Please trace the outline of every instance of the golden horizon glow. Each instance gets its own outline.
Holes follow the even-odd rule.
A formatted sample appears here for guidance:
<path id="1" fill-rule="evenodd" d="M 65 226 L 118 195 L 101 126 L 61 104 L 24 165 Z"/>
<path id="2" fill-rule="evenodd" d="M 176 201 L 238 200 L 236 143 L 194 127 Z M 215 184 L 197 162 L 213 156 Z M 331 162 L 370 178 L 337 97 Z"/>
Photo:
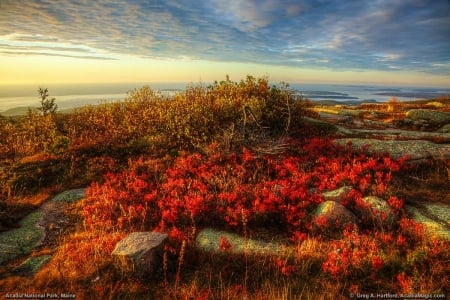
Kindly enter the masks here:
<path id="1" fill-rule="evenodd" d="M 272 82 L 303 83 L 346 83 L 365 84 L 435 86 L 446 87 L 450 86 L 450 78 L 446 76 L 425 74 L 417 72 L 395 71 L 335 71 L 324 69 L 311 69 L 250 63 L 224 62 L 182 59 L 178 60 L 169 60 L 142 58 L 122 55 L 114 60 L 103 60 L 63 57 L 28 55 L 0 56 L 0 85 L 15 84 L 102 83 L 157 82 L 196 82 L 222 80 L 228 74 L 232 80 L 239 80 L 248 75 L 258 77 L 267 75 Z"/>

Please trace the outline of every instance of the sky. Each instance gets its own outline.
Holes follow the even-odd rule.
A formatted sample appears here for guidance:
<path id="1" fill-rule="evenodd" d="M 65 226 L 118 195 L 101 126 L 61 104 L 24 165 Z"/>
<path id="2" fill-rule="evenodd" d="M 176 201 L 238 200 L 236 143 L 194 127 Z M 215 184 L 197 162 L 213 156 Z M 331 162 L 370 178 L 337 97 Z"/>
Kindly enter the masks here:
<path id="1" fill-rule="evenodd" d="M 235 81 L 249 74 L 257 77 L 267 75 L 271 81 L 295 83 L 361 83 L 450 87 L 450 0 L 334 0 L 189 0 L 122 1 L 58 0 L 0 0 L 0 84 L 96 83 L 117 82 L 191 82 L 223 80 L 227 74 Z"/>

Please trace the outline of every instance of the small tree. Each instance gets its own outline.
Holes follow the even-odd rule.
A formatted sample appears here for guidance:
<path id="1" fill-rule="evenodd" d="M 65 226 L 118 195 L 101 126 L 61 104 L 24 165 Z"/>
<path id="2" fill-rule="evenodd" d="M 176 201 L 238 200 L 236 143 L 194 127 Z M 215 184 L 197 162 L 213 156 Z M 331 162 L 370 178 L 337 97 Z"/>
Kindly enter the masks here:
<path id="1" fill-rule="evenodd" d="M 48 92 L 48 88 L 43 89 L 39 87 L 38 91 L 41 99 L 41 106 L 39 109 L 42 113 L 44 116 L 50 113 L 53 114 L 55 113 L 57 109 L 57 105 L 55 103 L 55 98 L 50 98 Z"/>

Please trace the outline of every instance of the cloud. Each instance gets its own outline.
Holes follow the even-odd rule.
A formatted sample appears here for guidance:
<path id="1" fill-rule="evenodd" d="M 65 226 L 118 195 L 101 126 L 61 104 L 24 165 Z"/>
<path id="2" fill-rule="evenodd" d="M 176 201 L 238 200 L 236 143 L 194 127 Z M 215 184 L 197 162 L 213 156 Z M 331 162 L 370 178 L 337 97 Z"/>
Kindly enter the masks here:
<path id="1" fill-rule="evenodd" d="M 267 26 L 272 23 L 286 17 L 296 17 L 302 10 L 302 6 L 296 1 L 286 1 L 282 2 L 273 0 L 266 0 L 260 1 L 250 0 L 222 1 L 218 0 L 213 2 L 213 9 L 221 21 L 238 29 L 238 30 L 251 31 Z"/>
<path id="2" fill-rule="evenodd" d="M 1 49 L 0 50 L 0 54 L 9 55 L 15 55 L 13 56 L 22 55 L 45 56 L 64 57 L 82 59 L 103 60 L 118 60 L 115 58 L 97 56 L 81 55 L 76 55 L 64 54 L 47 52 L 27 51 L 9 51 Z"/>
<path id="3" fill-rule="evenodd" d="M 54 46 L 42 46 L 34 45 L 18 46 L 14 46 L 10 44 L 2 43 L 0 43 L 0 49 L 13 50 L 25 51 L 34 50 L 55 51 L 72 52 L 91 53 L 92 51 L 86 48 L 76 47 Z"/>
<path id="4" fill-rule="evenodd" d="M 49 0 L 32 0 L 26 1 L 0 0 L 0 39 L 3 51 L 33 52 L 77 56 L 74 52 L 86 52 L 86 57 L 96 56 L 110 58 L 126 55 L 176 60 L 182 58 L 222 61 L 245 62 L 337 70 L 392 70 L 393 65 L 398 70 L 449 74 L 450 48 L 450 3 L 446 0 L 365 1 L 297 0 L 237 0 L 228 2 L 217 0 L 209 2 L 198 0 L 188 1 L 164 0 L 126 2 L 110 0 L 89 1 Z"/>

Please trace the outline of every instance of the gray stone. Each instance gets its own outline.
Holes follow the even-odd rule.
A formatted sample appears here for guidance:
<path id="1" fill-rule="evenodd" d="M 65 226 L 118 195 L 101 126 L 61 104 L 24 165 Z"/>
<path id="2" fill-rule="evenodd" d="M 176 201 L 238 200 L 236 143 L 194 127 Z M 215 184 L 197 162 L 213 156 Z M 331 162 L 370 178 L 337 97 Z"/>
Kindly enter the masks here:
<path id="1" fill-rule="evenodd" d="M 68 190 L 57 195 L 52 199 L 43 204 L 40 208 L 31 213 L 21 220 L 19 227 L 0 233 L 0 264 L 4 263 L 16 258 L 21 255 L 27 255 L 31 253 L 33 249 L 41 245 L 46 239 L 48 232 L 47 227 L 51 224 L 48 224 L 48 216 L 57 216 L 63 217 L 63 210 L 67 205 L 84 197 L 86 189 L 82 188 L 80 189 Z M 58 223 L 59 220 L 50 219 Z"/>
<path id="2" fill-rule="evenodd" d="M 450 114 L 449 112 L 445 112 L 433 110 L 425 109 L 412 109 L 414 110 L 410 110 L 406 113 L 406 117 L 413 120 L 426 120 L 438 123 L 450 123 Z"/>
<path id="3" fill-rule="evenodd" d="M 355 213 L 362 219 L 364 223 L 369 222 L 373 222 L 373 225 L 382 227 L 391 226 L 394 222 L 396 217 L 394 213 L 390 207 L 385 200 L 375 196 L 368 196 L 363 198 L 362 199 L 362 206 L 361 204 L 356 208 Z"/>
<path id="4" fill-rule="evenodd" d="M 19 222 L 20 227 L 0 233 L 0 264 L 16 258 L 21 255 L 26 255 L 31 253 L 34 248 L 40 245 L 43 239 L 43 233 L 41 229 L 36 226 L 37 222 L 42 216 L 42 212 L 38 210 L 31 213 Z"/>
<path id="5" fill-rule="evenodd" d="M 352 131 L 341 126 L 335 125 L 325 121 L 309 117 L 303 117 L 304 121 L 308 122 L 317 126 L 322 126 L 328 132 L 335 132 L 340 133 L 345 135 L 354 133 Z"/>
<path id="6" fill-rule="evenodd" d="M 353 188 L 354 187 L 348 186 L 344 186 L 335 190 L 325 192 L 322 194 L 325 200 L 340 202 L 342 198 L 348 194 Z"/>
<path id="7" fill-rule="evenodd" d="M 314 216 L 317 218 L 325 218 L 328 225 L 327 229 L 333 231 L 333 229 L 338 229 L 349 223 L 355 223 L 356 219 L 355 215 L 344 206 L 338 202 L 332 201 L 324 201 L 318 205 L 314 212 Z"/>
<path id="8" fill-rule="evenodd" d="M 438 203 L 424 203 L 424 207 L 426 211 L 429 215 L 433 216 L 434 219 L 438 220 L 443 224 L 444 224 L 449 227 L 450 227 L 450 207 L 448 204 Z"/>
<path id="9" fill-rule="evenodd" d="M 407 205 L 405 205 L 405 210 L 410 217 L 415 221 L 423 225 L 425 235 L 431 238 L 436 238 L 450 241 L 450 226 L 449 224 L 450 216 L 448 213 L 448 206 L 447 209 L 447 213 L 443 213 L 446 220 L 439 220 L 439 218 L 435 219 L 430 217 L 436 217 L 433 214 L 426 216 L 424 212 L 421 212 L 418 208 Z"/>
<path id="10" fill-rule="evenodd" d="M 30 275 L 30 276 L 37 273 L 45 264 L 51 260 L 52 256 L 50 255 L 39 255 L 41 256 L 36 256 L 30 257 L 27 259 L 21 264 L 16 268 L 12 271 L 15 273 L 26 275 Z"/>
<path id="11" fill-rule="evenodd" d="M 134 232 L 118 242 L 112 253 L 112 255 L 118 268 L 122 271 L 122 274 L 126 274 L 135 277 L 141 278 L 147 275 L 150 275 L 156 271 L 159 263 L 159 258 L 168 235 L 156 232 Z"/>
<path id="12" fill-rule="evenodd" d="M 219 230 L 212 228 L 205 228 L 198 233 L 196 239 L 196 246 L 204 251 L 219 252 L 227 252 L 235 254 L 240 254 L 245 253 L 257 255 L 279 255 L 285 250 L 285 246 L 275 242 L 270 243 L 244 237 L 237 234 Z M 230 248 L 228 249 L 220 249 L 220 242 L 222 238 L 229 242 Z"/>
<path id="13" fill-rule="evenodd" d="M 448 140 L 450 141 L 450 134 L 441 131 L 435 132 L 410 131 L 408 130 L 394 129 L 353 129 L 353 134 L 358 137 L 364 136 L 364 138 L 367 138 L 383 136 L 383 139 L 411 139 L 415 140 L 420 139 L 431 139 L 436 138 Z M 402 121 L 402 122 L 406 123 L 407 118 Z M 426 121 L 422 122 L 426 124 Z"/>
<path id="14" fill-rule="evenodd" d="M 447 124 L 443 126 L 438 130 L 438 132 L 443 133 L 450 133 L 450 124 Z"/>
<path id="15" fill-rule="evenodd" d="M 85 197 L 86 188 L 80 188 L 78 189 L 74 189 L 65 191 L 55 196 L 51 201 L 56 202 L 75 202 Z"/>
<path id="16" fill-rule="evenodd" d="M 353 149 L 360 149 L 364 146 L 369 145 L 368 152 L 381 153 L 388 153 L 395 159 L 402 157 L 407 156 L 407 161 L 414 162 L 421 162 L 432 159 L 433 160 L 445 161 L 450 159 L 450 144 L 438 144 L 423 140 L 400 141 L 394 140 L 360 139 L 362 138 L 344 138 L 340 139 L 336 139 L 335 143 L 342 145 L 347 145 L 348 142 L 351 142 Z"/>

